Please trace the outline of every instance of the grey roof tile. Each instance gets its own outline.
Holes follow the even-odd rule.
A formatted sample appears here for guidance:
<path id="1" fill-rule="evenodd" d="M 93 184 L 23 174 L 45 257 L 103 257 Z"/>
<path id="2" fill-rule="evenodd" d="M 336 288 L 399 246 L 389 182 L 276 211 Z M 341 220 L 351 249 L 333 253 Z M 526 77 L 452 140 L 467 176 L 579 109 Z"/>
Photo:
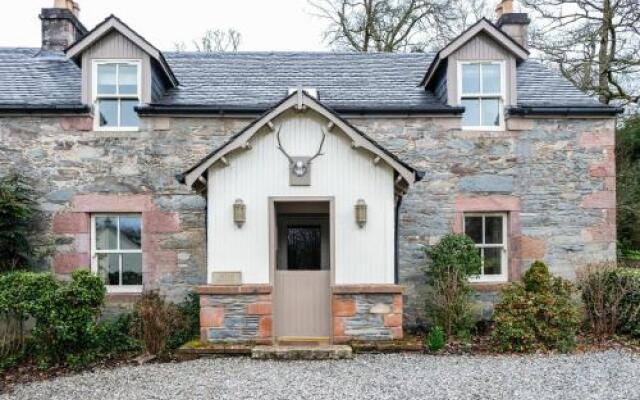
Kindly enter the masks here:
<path id="1" fill-rule="evenodd" d="M 386 54 L 288 52 L 193 53 L 166 52 L 165 57 L 182 85 L 169 91 L 156 103 L 166 105 L 195 105 L 263 109 L 268 109 L 287 95 L 288 89 L 299 86 L 318 88 L 320 101 L 332 108 L 366 111 L 371 109 L 432 110 L 447 108 L 430 93 L 417 86 L 433 57 L 432 53 Z M 81 70 L 61 53 L 42 54 L 38 48 L 0 48 L 0 105 L 81 105 Z M 599 106 L 596 100 L 582 93 L 561 76 L 539 63 L 529 60 L 520 64 L 517 72 L 518 106 Z"/>

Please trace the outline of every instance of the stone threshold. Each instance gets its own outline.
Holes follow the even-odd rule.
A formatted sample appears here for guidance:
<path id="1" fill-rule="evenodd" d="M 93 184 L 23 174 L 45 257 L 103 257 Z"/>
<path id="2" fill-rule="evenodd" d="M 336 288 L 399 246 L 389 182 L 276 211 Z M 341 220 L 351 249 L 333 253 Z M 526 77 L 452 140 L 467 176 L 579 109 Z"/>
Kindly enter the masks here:
<path id="1" fill-rule="evenodd" d="M 251 358 L 262 360 L 328 360 L 349 359 L 353 359 L 353 352 L 351 347 L 347 345 L 322 345 L 318 346 L 256 346 L 251 349 Z"/>

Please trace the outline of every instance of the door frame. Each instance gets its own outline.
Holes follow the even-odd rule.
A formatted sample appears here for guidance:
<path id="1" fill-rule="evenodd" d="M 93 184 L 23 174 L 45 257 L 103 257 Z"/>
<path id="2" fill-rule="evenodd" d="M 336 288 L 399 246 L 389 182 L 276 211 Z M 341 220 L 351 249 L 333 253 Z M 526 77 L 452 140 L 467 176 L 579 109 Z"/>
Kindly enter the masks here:
<path id="1" fill-rule="evenodd" d="M 274 328 L 272 336 L 272 343 L 277 343 L 276 320 L 279 316 L 277 314 L 276 304 L 277 291 L 275 285 L 275 273 L 277 266 L 276 244 L 278 239 L 276 234 L 277 228 L 276 203 L 290 202 L 291 203 L 314 202 L 328 202 L 329 206 L 329 234 L 330 240 L 329 253 L 329 259 L 330 279 L 328 292 L 330 297 L 327 300 L 329 304 L 329 341 L 333 344 L 333 321 L 332 298 L 332 288 L 335 282 L 335 196 L 268 196 L 269 242 L 269 280 L 272 287 L 272 325 Z"/>

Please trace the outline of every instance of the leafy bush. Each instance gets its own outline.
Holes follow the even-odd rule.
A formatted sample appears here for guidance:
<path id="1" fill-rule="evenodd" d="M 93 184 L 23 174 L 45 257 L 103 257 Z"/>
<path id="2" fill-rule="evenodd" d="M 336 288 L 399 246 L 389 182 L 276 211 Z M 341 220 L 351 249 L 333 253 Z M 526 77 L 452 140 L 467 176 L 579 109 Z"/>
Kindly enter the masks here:
<path id="1" fill-rule="evenodd" d="M 27 267 L 31 265 L 34 254 L 33 238 L 36 225 L 38 209 L 32 184 L 24 178 L 14 173 L 10 173 L 0 179 L 0 272 L 5 272 Z"/>
<path id="2" fill-rule="evenodd" d="M 443 328 L 446 336 L 450 337 L 454 334 L 467 337 L 469 331 L 473 324 L 472 303 L 472 290 L 468 282 L 469 276 L 479 272 L 481 263 L 480 257 L 473 241 L 465 235 L 457 234 L 451 234 L 443 237 L 440 242 L 427 252 L 433 262 L 426 272 L 429 283 L 426 306 L 427 312 L 434 324 Z"/>
<path id="3" fill-rule="evenodd" d="M 83 365 L 95 359 L 95 337 L 96 321 L 100 313 L 100 307 L 104 302 L 105 288 L 101 280 L 86 271 L 75 271 L 70 282 L 58 281 L 50 274 L 23 272 L 16 272 L 0 275 L 0 312 L 10 313 L 23 320 L 32 317 L 35 321 L 35 325 L 31 332 L 31 347 L 36 358 L 43 367 L 53 363 L 64 363 L 73 367 Z"/>
<path id="4" fill-rule="evenodd" d="M 100 356 L 109 357 L 113 357 L 128 353 L 132 353 L 141 351 L 142 347 L 140 342 L 131 336 L 134 320 L 133 313 L 120 314 L 116 319 L 100 321 L 96 327 L 95 335 L 96 347 L 97 352 Z"/>
<path id="5" fill-rule="evenodd" d="M 177 310 L 182 320 L 180 324 L 181 329 L 174 330 L 170 336 L 167 345 L 170 350 L 174 350 L 195 338 L 199 338 L 200 332 L 200 321 L 199 317 L 200 311 L 199 297 L 197 293 L 191 292 L 183 303 L 177 305 Z"/>
<path id="6" fill-rule="evenodd" d="M 525 274 L 522 283 L 514 283 L 501 291 L 501 301 L 496 307 L 494 317 L 494 328 L 491 338 L 500 351 L 525 352 L 555 350 L 566 352 L 573 350 L 576 344 L 576 333 L 580 324 L 580 313 L 578 308 L 571 298 L 573 287 L 569 282 L 557 277 L 553 277 L 544 263 L 536 260 Z"/>
<path id="7" fill-rule="evenodd" d="M 631 256 L 637 260 L 638 255 L 637 251 L 640 247 L 640 122 L 640 114 L 627 119 L 622 127 L 616 131 L 616 171 L 617 231 L 623 257 Z"/>
<path id="8" fill-rule="evenodd" d="M 586 268 L 578 272 L 578 280 L 584 306 L 585 310 L 585 321 L 589 329 L 596 335 L 601 337 L 616 334 L 622 317 L 621 313 L 622 309 L 621 304 L 628 291 L 626 282 L 616 273 L 618 269 L 614 263 L 603 263 L 586 266 Z"/>
<path id="9" fill-rule="evenodd" d="M 135 314 L 134 335 L 142 344 L 144 351 L 148 354 L 155 356 L 164 356 L 172 350 L 170 344 L 175 344 L 179 335 L 177 332 L 183 332 L 190 328 L 186 319 L 180 312 L 176 305 L 168 302 L 156 291 L 149 291 L 144 293 L 135 306 Z"/>
<path id="10" fill-rule="evenodd" d="M 622 268 L 617 271 L 617 275 L 622 282 L 622 285 L 628 290 L 620 304 L 621 312 L 621 317 L 619 325 L 619 330 L 621 333 L 630 334 L 636 337 L 640 337 L 640 269 Z"/>
<path id="11" fill-rule="evenodd" d="M 427 338 L 427 346 L 429 350 L 433 351 L 437 351 L 443 348 L 446 342 L 445 333 L 443 329 L 439 326 L 435 326 L 430 332 Z"/>

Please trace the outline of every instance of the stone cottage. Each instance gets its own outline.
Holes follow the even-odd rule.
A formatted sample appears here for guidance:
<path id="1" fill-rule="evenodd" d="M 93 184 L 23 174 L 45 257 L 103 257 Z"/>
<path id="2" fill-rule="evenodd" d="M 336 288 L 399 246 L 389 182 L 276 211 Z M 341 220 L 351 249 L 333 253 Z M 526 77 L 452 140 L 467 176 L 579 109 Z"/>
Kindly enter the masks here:
<path id="1" fill-rule="evenodd" d="M 393 54 L 270 52 L 211 53 L 163 52 L 113 14 L 89 31 L 80 21 L 78 4 L 71 0 L 56 0 L 53 8 L 42 9 L 42 48 L 0 48 L 0 174 L 14 168 L 35 181 L 55 250 L 47 267 L 62 277 L 79 268 L 88 268 L 105 280 L 110 308 L 131 304 L 143 290 L 157 290 L 176 302 L 193 289 L 201 294 L 202 339 L 271 343 L 287 339 L 316 339 L 337 343 L 357 339 L 387 339 L 403 337 L 403 327 L 419 322 L 425 246 L 432 245 L 448 232 L 464 232 L 476 242 L 484 263 L 472 283 L 485 300 L 506 282 L 517 280 L 533 259 L 546 260 L 554 273 L 570 278 L 586 263 L 616 258 L 614 132 L 618 108 L 603 105 L 579 91 L 555 72 L 531 59 L 527 44 L 528 15 L 512 11 L 512 1 L 501 1 L 496 24 L 483 18 L 437 53 Z"/>

